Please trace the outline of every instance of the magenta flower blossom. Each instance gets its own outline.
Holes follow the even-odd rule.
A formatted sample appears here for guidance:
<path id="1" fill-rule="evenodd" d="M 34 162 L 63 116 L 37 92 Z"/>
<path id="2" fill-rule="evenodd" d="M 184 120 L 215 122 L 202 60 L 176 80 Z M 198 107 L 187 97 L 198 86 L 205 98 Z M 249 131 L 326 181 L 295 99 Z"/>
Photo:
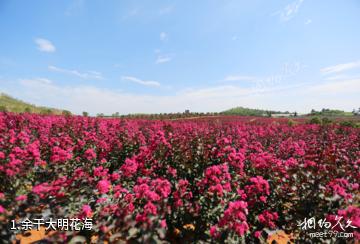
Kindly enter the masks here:
<path id="1" fill-rule="evenodd" d="M 123 173 L 123 174 L 125 177 L 129 177 L 133 175 L 137 172 L 138 166 L 138 164 L 135 159 L 131 159 L 127 158 L 125 161 L 125 162 L 120 168 Z"/>
<path id="2" fill-rule="evenodd" d="M 84 218 L 90 218 L 93 214 L 91 207 L 88 205 L 83 205 L 82 208 L 82 212 L 81 216 Z"/>
<path id="3" fill-rule="evenodd" d="M 95 149 L 90 148 L 88 149 L 84 152 L 84 156 L 87 160 L 91 160 L 96 158 L 96 154 L 94 150 Z"/>
<path id="4" fill-rule="evenodd" d="M 27 200 L 27 196 L 25 195 L 20 195 L 16 197 L 15 200 L 18 201 L 26 201 Z"/>
<path id="5" fill-rule="evenodd" d="M 259 222 L 268 227 L 272 229 L 274 229 L 276 227 L 276 223 L 275 223 L 278 219 L 278 214 L 275 212 L 271 212 L 266 210 L 262 212 L 258 217 Z"/>
<path id="6" fill-rule="evenodd" d="M 4 213 L 5 211 L 4 207 L 1 205 L 0 206 L 0 214 Z"/>
<path id="7" fill-rule="evenodd" d="M 149 214 L 154 215 L 158 214 L 157 213 L 157 209 L 155 205 L 151 202 L 148 202 L 144 207 L 144 212 L 149 215 Z"/>
<path id="8" fill-rule="evenodd" d="M 97 185 L 97 187 L 96 185 L 98 191 L 100 192 L 98 193 L 104 194 L 108 193 L 110 189 L 111 183 L 107 180 L 103 179 L 105 180 L 100 180 Z"/>
<path id="9" fill-rule="evenodd" d="M 237 201 L 233 202 L 230 202 L 227 209 L 225 210 L 224 215 L 220 220 L 219 223 L 219 227 L 226 228 L 232 230 L 240 236 L 244 235 L 249 229 L 246 216 L 248 213 L 247 207 L 247 203 L 243 201 Z"/>

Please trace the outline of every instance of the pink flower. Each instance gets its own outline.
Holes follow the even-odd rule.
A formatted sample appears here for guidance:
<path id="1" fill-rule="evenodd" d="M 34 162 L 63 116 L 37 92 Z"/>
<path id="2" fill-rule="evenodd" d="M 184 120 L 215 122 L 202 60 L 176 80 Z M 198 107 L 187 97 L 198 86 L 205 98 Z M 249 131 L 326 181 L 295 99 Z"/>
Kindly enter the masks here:
<path id="1" fill-rule="evenodd" d="M 123 173 L 124 176 L 127 177 L 133 176 L 137 171 L 138 167 L 138 164 L 135 159 L 131 159 L 127 158 L 126 160 L 125 158 L 125 162 L 120 168 Z"/>
<path id="2" fill-rule="evenodd" d="M 44 198 L 46 193 L 48 193 L 51 189 L 51 185 L 50 187 L 48 183 L 44 183 L 37 185 L 32 188 L 32 192 L 39 196 L 40 198 Z"/>
<path id="3" fill-rule="evenodd" d="M 96 158 L 96 154 L 94 150 L 95 149 L 90 148 L 86 150 L 84 154 L 84 156 L 87 160 L 91 160 Z"/>
<path id="4" fill-rule="evenodd" d="M 244 190 L 239 189 L 238 188 L 237 193 L 241 199 L 242 200 L 246 200 L 247 198 L 247 196 Z"/>
<path id="5" fill-rule="evenodd" d="M 148 221 L 148 219 L 145 213 L 143 214 L 137 214 L 135 218 L 135 219 L 137 223 L 147 223 Z"/>
<path id="6" fill-rule="evenodd" d="M 268 198 L 264 196 L 260 196 L 259 198 L 261 202 L 266 203 L 267 199 Z"/>
<path id="7" fill-rule="evenodd" d="M 95 202 L 98 203 L 102 203 L 107 201 L 107 198 L 100 198 Z"/>
<path id="8" fill-rule="evenodd" d="M 210 235 L 214 238 L 218 238 L 219 234 L 216 226 L 211 226 L 210 229 Z"/>
<path id="9" fill-rule="evenodd" d="M 83 205 L 82 208 L 82 216 L 85 218 L 90 218 L 93 214 L 91 207 L 88 205 Z"/>
<path id="10" fill-rule="evenodd" d="M 152 202 L 148 202 L 144 207 L 144 212 L 147 214 L 156 215 L 157 213 L 157 209 L 155 205 Z"/>
<path id="11" fill-rule="evenodd" d="M 163 228 L 167 228 L 167 224 L 165 219 L 164 219 L 160 221 L 160 226 Z"/>
<path id="12" fill-rule="evenodd" d="M 150 190 L 145 192 L 145 197 L 150 201 L 156 202 L 161 200 L 161 197 L 155 192 Z"/>
<path id="13" fill-rule="evenodd" d="M 330 190 L 335 196 L 336 194 L 342 197 L 346 200 L 350 199 L 352 198 L 352 194 L 347 192 L 348 189 L 353 188 L 350 186 L 352 186 L 346 179 L 342 178 L 337 178 L 328 183 L 327 187 L 329 192 Z"/>
<path id="14" fill-rule="evenodd" d="M 223 196 L 223 188 L 221 184 L 217 184 L 213 186 L 210 186 L 209 191 L 210 192 L 217 195 L 221 197 Z"/>
<path id="15" fill-rule="evenodd" d="M 0 206 L 0 214 L 4 213 L 5 211 L 5 210 L 1 204 Z"/>
<path id="16" fill-rule="evenodd" d="M 109 181 L 104 179 L 105 180 L 100 180 L 97 185 L 97 190 L 98 188 L 99 193 L 104 194 L 106 194 L 109 190 L 111 185 Z"/>
<path id="17" fill-rule="evenodd" d="M 259 222 L 268 227 L 272 229 L 274 229 L 276 226 L 275 221 L 278 220 L 278 214 L 275 212 L 270 212 L 266 210 L 262 212 L 258 217 Z"/>
<path id="18" fill-rule="evenodd" d="M 241 236 L 242 236 L 249 230 L 249 226 L 248 226 L 247 222 L 244 222 L 240 223 L 235 223 L 233 228 L 238 235 Z"/>
<path id="19" fill-rule="evenodd" d="M 99 177 L 106 176 L 108 173 L 108 169 L 104 169 L 103 166 L 98 166 L 100 167 L 95 167 L 93 171 L 93 173 L 95 177 Z"/>
<path id="20" fill-rule="evenodd" d="M 256 238 L 260 238 L 262 233 L 262 231 L 256 231 L 255 230 L 254 235 Z"/>
<path id="21" fill-rule="evenodd" d="M 163 197 L 164 198 L 166 198 L 170 195 L 171 191 L 171 183 L 167 180 L 166 179 L 164 180 L 157 178 L 159 179 L 156 179 L 151 182 L 151 186 L 156 190 L 154 191 Z"/>
<path id="22" fill-rule="evenodd" d="M 359 228 L 360 228 L 360 208 L 355 206 L 350 206 L 346 209 L 338 210 L 338 215 L 343 216 L 345 220 L 349 220 L 351 221 L 351 225 L 356 227 Z"/>
<path id="23" fill-rule="evenodd" d="M 244 235 L 249 229 L 249 227 L 246 221 L 247 220 L 246 216 L 248 212 L 247 207 L 247 203 L 243 201 L 237 201 L 233 202 L 230 202 L 228 207 L 224 212 L 224 216 L 220 219 L 219 223 L 219 227 L 223 227 L 232 230 L 240 236 Z"/>
<path id="24" fill-rule="evenodd" d="M 16 197 L 15 200 L 18 201 L 26 201 L 27 200 L 27 196 L 25 195 L 20 195 Z"/>
<path id="25" fill-rule="evenodd" d="M 111 180 L 114 181 L 118 180 L 120 178 L 120 174 L 115 172 L 111 174 Z"/>
<path id="26" fill-rule="evenodd" d="M 177 173 L 177 170 L 171 167 L 169 167 L 167 171 L 171 176 L 176 177 Z"/>
<path id="27" fill-rule="evenodd" d="M 135 207 L 133 203 L 130 203 L 127 207 L 128 212 L 131 213 L 135 210 Z"/>
<path id="28" fill-rule="evenodd" d="M 56 146 L 52 148 L 52 155 L 50 159 L 53 162 L 64 162 L 72 158 L 72 154 L 69 152 L 57 146 Z"/>
<path id="29" fill-rule="evenodd" d="M 45 167 L 47 164 L 45 161 L 41 160 L 37 161 L 33 164 L 36 166 Z"/>
<path id="30" fill-rule="evenodd" d="M 250 200 L 249 201 L 249 205 L 253 205 L 257 200 L 258 199 L 262 202 L 266 203 L 266 196 L 270 194 L 270 187 L 268 181 L 262 178 L 264 177 L 260 176 L 256 176 L 258 177 L 253 177 L 249 180 L 251 184 L 246 186 L 245 185 L 245 189 L 246 193 Z"/>
<path id="31" fill-rule="evenodd" d="M 217 194 L 218 196 L 222 196 L 223 194 L 223 190 L 227 192 L 231 190 L 231 185 L 228 183 L 231 178 L 230 174 L 228 170 L 228 166 L 226 164 L 222 164 L 220 165 L 215 165 L 208 167 L 205 171 L 205 178 L 201 180 L 202 181 L 198 183 L 201 189 L 205 189 L 207 188 L 209 193 L 213 194 Z"/>

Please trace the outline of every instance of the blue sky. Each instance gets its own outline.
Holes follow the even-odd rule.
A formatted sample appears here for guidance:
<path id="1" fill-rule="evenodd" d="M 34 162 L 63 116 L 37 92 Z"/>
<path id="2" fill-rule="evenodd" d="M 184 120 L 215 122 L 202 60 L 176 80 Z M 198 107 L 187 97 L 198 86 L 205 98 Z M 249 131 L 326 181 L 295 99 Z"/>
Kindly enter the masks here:
<path id="1" fill-rule="evenodd" d="M 192 111 L 221 111 L 235 106 L 304 112 L 311 109 L 332 108 L 350 110 L 360 107 L 360 2 L 355 0 L 338 1 L 332 0 L 259 1 L 221 0 L 177 1 L 108 1 L 92 0 L 38 1 L 0 0 L 0 91 L 35 104 L 67 109 L 75 113 L 87 111 L 93 114 L 103 112 L 108 114 L 116 112 L 127 113 L 179 112 L 188 109 Z"/>

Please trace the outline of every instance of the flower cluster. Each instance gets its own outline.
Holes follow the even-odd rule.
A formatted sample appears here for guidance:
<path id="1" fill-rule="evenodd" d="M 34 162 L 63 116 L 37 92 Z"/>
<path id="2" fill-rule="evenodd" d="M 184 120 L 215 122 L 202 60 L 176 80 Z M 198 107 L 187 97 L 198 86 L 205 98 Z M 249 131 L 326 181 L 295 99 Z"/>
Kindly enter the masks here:
<path id="1" fill-rule="evenodd" d="M 27 114 L 0 113 L 0 239 L 12 242 L 16 240 L 16 232 L 10 231 L 8 225 L 12 219 L 35 218 L 69 219 L 74 218 L 93 218 L 93 229 L 86 232 L 56 232 L 46 237 L 49 242 L 67 243 L 77 236 L 82 234 L 88 243 L 96 237 L 98 243 L 122 241 L 141 243 L 163 242 L 178 243 L 205 243 L 215 241 L 221 243 L 257 243 L 263 241 L 269 231 L 281 230 L 297 234 L 297 242 L 308 243 L 312 241 L 306 233 L 299 232 L 298 221 L 315 214 L 336 223 L 336 215 L 342 218 L 346 232 L 354 233 L 353 239 L 360 239 L 359 231 L 360 223 L 359 197 L 360 129 L 337 124 L 325 125 L 306 124 L 302 119 L 297 119 L 295 124 L 289 125 L 286 119 L 235 117 L 230 116 L 180 120 L 156 120 L 96 118 L 77 116 L 51 116 Z"/>

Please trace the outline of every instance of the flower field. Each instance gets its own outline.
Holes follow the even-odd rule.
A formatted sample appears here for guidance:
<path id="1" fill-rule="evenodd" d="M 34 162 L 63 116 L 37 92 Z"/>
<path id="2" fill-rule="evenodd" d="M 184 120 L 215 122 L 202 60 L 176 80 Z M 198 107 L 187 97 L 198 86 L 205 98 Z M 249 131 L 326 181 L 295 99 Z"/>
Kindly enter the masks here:
<path id="1" fill-rule="evenodd" d="M 31 114 L 0 113 L 0 239 L 11 242 L 24 232 L 21 228 L 12 231 L 12 223 L 37 219 L 92 219 L 92 228 L 68 231 L 58 225 L 55 230 L 48 229 L 44 237 L 51 241 L 66 242 L 79 238 L 88 242 L 104 242 L 127 241 L 133 243 L 202 243 L 206 242 L 249 243 L 266 242 L 274 232 L 280 231 L 295 242 L 316 242 L 322 239 L 311 239 L 298 223 L 313 217 L 323 221 L 340 231 L 353 234 L 347 241 L 360 239 L 359 181 L 360 177 L 360 129 L 335 124 L 323 125 L 308 124 L 299 119 L 290 125 L 286 119 L 231 117 L 202 118 L 191 120 L 170 120 L 110 119 L 75 116 L 43 116 Z"/>

